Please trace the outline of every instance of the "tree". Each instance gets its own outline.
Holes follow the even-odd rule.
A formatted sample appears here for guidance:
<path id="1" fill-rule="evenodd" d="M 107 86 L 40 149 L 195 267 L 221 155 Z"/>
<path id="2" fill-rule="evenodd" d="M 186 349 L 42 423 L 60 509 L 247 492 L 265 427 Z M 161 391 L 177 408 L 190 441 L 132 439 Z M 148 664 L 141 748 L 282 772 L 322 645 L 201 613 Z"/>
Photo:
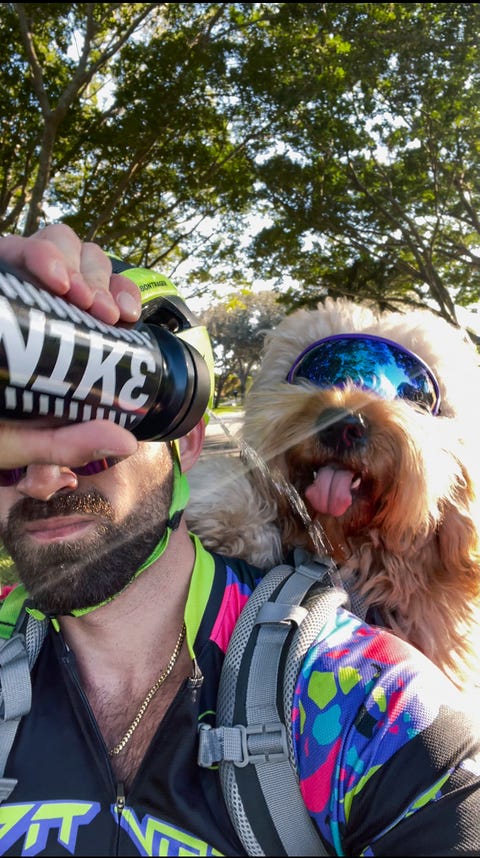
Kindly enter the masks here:
<path id="1" fill-rule="evenodd" d="M 428 303 L 440 314 L 455 322 L 457 304 L 467 305 L 480 299 L 480 169 L 478 86 L 480 82 L 480 6 L 474 3 L 89 3 L 5 3 L 0 6 L 0 33 L 9 48 L 0 62 L 2 146 L 0 150 L 0 229 L 32 233 L 55 210 L 82 235 L 140 265 L 161 267 L 171 277 L 188 256 L 197 262 L 180 280 L 190 291 L 216 293 L 217 284 L 231 291 L 252 277 L 272 278 L 286 309 L 302 304 L 311 305 L 328 293 L 371 298 L 383 307 Z M 263 217 L 264 227 L 252 228 L 252 214 Z"/>
<path id="2" fill-rule="evenodd" d="M 287 41 L 293 54 L 288 65 L 277 64 L 272 85 L 272 60 L 253 51 L 244 66 L 250 65 L 251 98 L 263 102 L 271 120 L 271 132 L 278 144 L 258 168 L 258 198 L 272 221 L 251 243 L 252 263 L 265 277 L 288 273 L 305 286 L 282 297 L 290 308 L 296 303 L 311 304 L 327 293 L 373 298 L 382 306 L 429 303 L 448 320 L 456 322 L 455 306 L 480 298 L 480 222 L 478 215 L 480 200 L 478 128 L 480 111 L 477 94 L 480 76 L 480 8 L 478 4 L 328 3 L 320 10 L 317 4 L 295 4 L 279 12 L 272 50 L 282 58 Z M 300 31 L 304 32 L 303 50 L 292 51 Z M 295 31 L 291 18 L 302 21 Z"/>
<path id="3" fill-rule="evenodd" d="M 2 88 L 3 146 L 3 228 L 18 227 L 22 219 L 25 235 L 37 229 L 42 217 L 42 207 L 48 186 L 65 152 L 65 136 L 79 124 L 81 134 L 88 133 L 100 117 L 94 98 L 85 97 L 92 80 L 108 72 L 109 62 L 149 13 L 149 4 L 134 4 L 139 10 L 124 4 L 8 4 L 2 3 L 2 37 L 12 48 L 2 67 L 3 83 L 7 85 Z M 83 43 L 77 59 L 69 54 L 74 38 L 83 30 Z"/>
<path id="4" fill-rule="evenodd" d="M 222 95 L 228 84 L 225 71 L 228 54 L 229 4 L 136 3 L 30 4 L 1 4 L 1 34 L 9 47 L 8 58 L 0 64 L 4 145 L 0 174 L 0 229 L 31 233 L 47 219 L 47 207 L 56 206 L 62 218 L 87 239 L 94 240 L 143 266 L 161 265 L 168 256 L 171 267 L 188 252 L 185 248 L 200 223 L 222 211 L 240 211 L 247 199 L 253 175 L 240 143 L 229 133 L 229 109 Z"/>
<path id="5" fill-rule="evenodd" d="M 225 301 L 217 303 L 201 314 L 201 321 L 207 328 L 210 335 L 215 357 L 216 381 L 214 407 L 218 406 L 227 380 L 233 375 L 239 380 L 240 400 L 243 401 L 249 379 L 260 361 L 264 333 L 278 324 L 285 314 L 284 310 L 277 304 L 275 296 L 270 290 L 256 293 L 246 290 L 228 296 Z"/>

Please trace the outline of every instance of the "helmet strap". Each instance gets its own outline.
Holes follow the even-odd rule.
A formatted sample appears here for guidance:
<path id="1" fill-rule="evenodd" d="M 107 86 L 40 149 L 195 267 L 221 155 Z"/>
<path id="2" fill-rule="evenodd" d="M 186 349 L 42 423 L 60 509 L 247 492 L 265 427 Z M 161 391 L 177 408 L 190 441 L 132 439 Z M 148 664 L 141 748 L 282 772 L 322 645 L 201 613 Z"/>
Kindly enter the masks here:
<path id="1" fill-rule="evenodd" d="M 171 533 L 177 529 L 186 506 L 189 499 L 189 485 L 185 474 L 182 473 L 177 440 L 172 443 L 173 467 L 173 482 L 172 501 L 169 510 L 169 516 L 166 523 L 165 531 L 160 541 L 150 555 L 140 567 L 134 577 L 136 577 L 156 561 L 165 551 L 168 545 Z"/>
<path id="2" fill-rule="evenodd" d="M 72 610 L 71 616 L 83 616 L 110 602 L 127 589 L 130 584 L 144 571 L 163 555 L 169 543 L 171 533 L 177 529 L 189 498 L 189 486 L 186 475 L 182 473 L 180 460 L 178 442 L 172 442 L 173 479 L 172 499 L 164 532 L 159 542 L 149 556 L 134 574 L 125 587 L 113 596 L 94 606 Z"/>

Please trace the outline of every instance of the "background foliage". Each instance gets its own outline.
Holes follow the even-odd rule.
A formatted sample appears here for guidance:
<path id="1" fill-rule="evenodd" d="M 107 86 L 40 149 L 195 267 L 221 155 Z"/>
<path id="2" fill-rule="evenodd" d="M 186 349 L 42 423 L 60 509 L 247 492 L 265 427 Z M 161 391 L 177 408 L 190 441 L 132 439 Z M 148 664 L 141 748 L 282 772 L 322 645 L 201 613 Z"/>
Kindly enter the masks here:
<path id="1" fill-rule="evenodd" d="M 201 319 L 208 329 L 214 350 L 216 378 L 214 407 L 218 406 L 222 398 L 233 393 L 238 395 L 238 403 L 242 404 L 251 375 L 260 362 L 264 333 L 278 324 L 286 313 L 277 302 L 274 293 L 270 291 L 256 293 L 245 291 L 232 294 L 201 314 Z"/>
<path id="2" fill-rule="evenodd" d="M 216 286 L 232 291 L 245 287 L 252 278 L 267 278 L 287 311 L 301 304 L 312 305 L 326 293 L 371 298 L 383 307 L 428 303 L 443 316 L 455 322 L 456 306 L 478 301 L 480 250 L 479 34 L 480 6 L 476 3 L 1 3 L 0 32 L 5 49 L 0 60 L 0 231 L 31 233 L 55 214 L 83 235 L 141 265 L 160 267 L 191 294 L 216 296 Z"/>

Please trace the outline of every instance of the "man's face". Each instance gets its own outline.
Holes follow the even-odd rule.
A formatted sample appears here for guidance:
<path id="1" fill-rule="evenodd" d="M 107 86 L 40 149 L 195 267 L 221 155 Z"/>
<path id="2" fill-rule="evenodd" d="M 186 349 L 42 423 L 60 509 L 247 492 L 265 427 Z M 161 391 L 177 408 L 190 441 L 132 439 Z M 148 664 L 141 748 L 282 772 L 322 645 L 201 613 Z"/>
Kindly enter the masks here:
<path id="1" fill-rule="evenodd" d="M 37 607 L 49 614 L 62 615 L 77 609 L 92 607 L 114 596 L 128 584 L 132 576 L 156 546 L 164 532 L 172 495 L 172 464 L 170 448 L 164 443 L 140 443 L 137 454 L 94 476 L 75 478 L 79 484 L 73 489 L 71 471 L 54 466 L 30 465 L 26 477 L 15 486 L 0 489 L 0 533 L 6 548 L 15 562 L 20 577 Z"/>

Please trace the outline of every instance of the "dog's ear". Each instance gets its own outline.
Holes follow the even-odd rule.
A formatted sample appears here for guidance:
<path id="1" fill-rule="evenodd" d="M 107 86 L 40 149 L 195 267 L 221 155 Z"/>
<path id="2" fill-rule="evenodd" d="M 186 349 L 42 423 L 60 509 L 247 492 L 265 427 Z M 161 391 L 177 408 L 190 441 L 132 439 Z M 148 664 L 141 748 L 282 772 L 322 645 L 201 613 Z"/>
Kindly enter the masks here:
<path id="1" fill-rule="evenodd" d="M 441 518 L 437 533 L 440 558 L 448 574 L 449 570 L 455 570 L 455 584 L 467 600 L 478 601 L 480 597 L 480 510 L 474 486 L 464 466 L 459 463 L 460 474 L 456 481 L 451 497 L 446 499 L 441 510 Z"/>
<path id="2" fill-rule="evenodd" d="M 382 588 L 388 582 L 388 589 L 382 594 L 388 624 L 417 647 L 449 674 L 456 684 L 463 685 L 471 681 L 473 671 L 478 672 L 478 636 L 480 625 L 480 518 L 474 483 L 465 465 L 452 455 L 451 462 L 444 474 L 444 490 L 434 501 L 430 499 L 430 524 L 426 518 L 411 540 L 411 547 L 402 552 L 382 551 L 381 577 L 373 576 L 371 564 L 362 583 L 373 595 L 376 587 Z"/>
<path id="3" fill-rule="evenodd" d="M 463 687 L 478 682 L 478 646 L 480 623 L 480 550 L 478 510 L 468 480 L 460 482 L 457 488 L 455 501 L 448 499 L 444 503 L 437 532 L 436 546 L 438 553 L 436 558 L 429 558 L 425 578 L 428 594 L 427 600 L 417 599 L 419 606 L 423 603 L 425 608 L 422 617 L 417 616 L 417 629 L 413 636 L 424 635 L 420 642 L 421 648 L 448 673 L 455 683 Z M 443 629 L 440 634 L 431 635 L 431 628 Z"/>

